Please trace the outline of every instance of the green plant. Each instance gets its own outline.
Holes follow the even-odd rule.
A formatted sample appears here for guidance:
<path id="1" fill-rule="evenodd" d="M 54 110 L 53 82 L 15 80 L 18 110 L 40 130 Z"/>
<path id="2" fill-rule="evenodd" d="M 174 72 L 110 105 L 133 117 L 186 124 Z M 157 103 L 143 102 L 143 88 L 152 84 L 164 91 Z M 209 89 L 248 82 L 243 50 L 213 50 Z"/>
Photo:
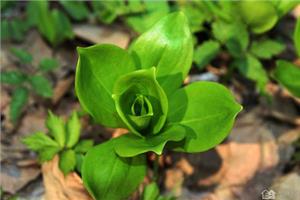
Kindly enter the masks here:
<path id="1" fill-rule="evenodd" d="M 66 122 L 66 123 L 59 117 L 55 115 L 49 111 L 49 114 L 46 123 L 49 133 L 37 132 L 24 138 L 23 143 L 30 149 L 37 152 L 39 157 L 40 162 L 50 161 L 57 153 L 59 156 L 59 167 L 64 174 L 65 175 L 72 171 L 76 170 L 81 173 L 82 160 L 84 155 L 94 144 L 93 140 L 79 140 L 80 136 L 81 127 L 80 120 L 75 111 Z"/>
<path id="2" fill-rule="evenodd" d="M 84 159 L 82 173 L 84 184 L 94 199 L 123 199 L 129 196 L 143 179 L 146 173 L 145 153 L 154 152 L 158 155 L 162 154 L 164 148 L 176 151 L 187 152 L 200 152 L 212 148 L 223 140 L 230 131 L 237 113 L 241 111 L 241 107 L 235 100 L 231 93 L 222 85 L 211 82 L 197 82 L 181 88 L 182 82 L 190 70 L 193 54 L 193 46 L 192 37 L 185 14 L 176 11 L 163 18 L 150 29 L 140 36 L 127 51 L 113 45 L 97 45 L 86 48 L 78 48 L 79 58 L 77 66 L 75 85 L 77 95 L 82 106 L 99 124 L 114 128 L 121 127 L 129 129 L 129 133 L 96 146 L 89 151 Z"/>
<path id="3" fill-rule="evenodd" d="M 276 80 L 294 96 L 300 98 L 300 68 L 297 66 L 289 62 L 282 60 L 278 60 L 276 63 L 276 67 L 274 71 L 273 72 L 273 76 L 275 80 Z"/>
<path id="4" fill-rule="evenodd" d="M 53 93 L 51 84 L 47 78 L 45 78 L 45 73 L 52 70 L 58 66 L 57 60 L 50 58 L 46 58 L 42 59 L 37 67 L 33 67 L 31 63 L 32 63 L 33 57 L 27 52 L 21 49 L 13 48 L 12 47 L 11 51 L 18 60 L 18 64 L 22 66 L 22 69 L 1 72 L 1 83 L 8 84 L 15 87 L 13 92 L 11 101 L 10 106 L 10 118 L 12 122 L 16 123 L 20 115 L 21 115 L 22 109 L 26 104 L 28 100 L 29 92 L 32 91 L 39 96 L 46 98 L 50 98 Z"/>

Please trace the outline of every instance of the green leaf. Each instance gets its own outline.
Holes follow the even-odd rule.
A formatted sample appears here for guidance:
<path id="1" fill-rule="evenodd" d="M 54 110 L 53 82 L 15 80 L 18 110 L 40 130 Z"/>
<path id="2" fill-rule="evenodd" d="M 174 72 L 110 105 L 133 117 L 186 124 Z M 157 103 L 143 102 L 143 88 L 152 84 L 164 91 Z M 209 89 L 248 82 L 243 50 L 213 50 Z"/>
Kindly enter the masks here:
<path id="1" fill-rule="evenodd" d="M 18 71 L 8 71 L 6 72 L 1 72 L 0 76 L 1 82 L 2 83 L 16 85 L 18 85 L 22 83 L 26 80 L 26 78 L 25 74 L 22 73 Z"/>
<path id="2" fill-rule="evenodd" d="M 122 14 L 125 6 L 125 2 L 121 0 L 117 0 L 115 1 L 92 1 L 91 4 L 93 8 L 93 10 L 96 15 L 101 22 L 108 24 L 112 23 L 118 16 L 118 15 Z"/>
<path id="3" fill-rule="evenodd" d="M 80 135 L 81 127 L 81 123 L 79 118 L 78 117 L 77 112 L 74 111 L 69 119 L 66 124 L 66 147 L 69 148 L 73 147 L 78 142 Z"/>
<path id="4" fill-rule="evenodd" d="M 145 187 L 142 197 L 142 200 L 156 200 L 159 196 L 159 190 L 158 185 L 154 182 L 153 182 L 149 184 Z"/>
<path id="5" fill-rule="evenodd" d="M 26 88 L 20 87 L 21 88 L 17 88 L 13 93 L 10 105 L 10 117 L 12 122 L 15 123 L 16 123 L 21 114 L 22 110 L 24 106 L 27 102 L 28 98 L 28 91 Z"/>
<path id="6" fill-rule="evenodd" d="M 58 67 L 58 63 L 59 64 L 57 60 L 55 59 L 49 58 L 45 58 L 41 60 L 39 64 L 39 69 L 45 72 L 52 70 Z"/>
<path id="7" fill-rule="evenodd" d="M 92 140 L 80 140 L 76 145 L 74 149 L 75 152 L 78 153 L 85 153 L 93 147 L 94 143 L 94 141 Z"/>
<path id="8" fill-rule="evenodd" d="M 240 72 L 243 75 L 251 80 L 256 82 L 257 86 L 257 87 L 262 93 L 265 89 L 265 87 L 268 81 L 269 80 L 266 72 L 259 60 L 253 56 L 249 54 L 247 54 L 245 58 L 236 59 L 233 63 L 232 65 L 236 67 Z"/>
<path id="9" fill-rule="evenodd" d="M 61 149 L 60 147 L 46 147 L 44 148 L 38 152 L 38 157 L 40 162 L 43 162 L 52 160 L 53 158 Z"/>
<path id="10" fill-rule="evenodd" d="M 142 33 L 146 31 L 150 28 L 163 17 L 167 14 L 169 13 L 169 6 L 167 1 L 166 0 L 163 0 L 159 1 L 143 1 L 145 9 L 141 14 L 137 15 L 131 15 L 127 16 L 125 20 L 129 26 L 133 28 L 133 30 L 139 33 Z"/>
<path id="11" fill-rule="evenodd" d="M 275 0 L 271 2 L 274 4 L 275 3 L 277 13 L 279 17 L 280 18 L 287 14 L 290 11 L 296 6 L 299 5 L 299 0 L 292 1 L 288 0 L 281 0 L 279 1 Z"/>
<path id="12" fill-rule="evenodd" d="M 135 134 L 129 133 L 119 137 L 114 140 L 114 144 L 115 150 L 118 155 L 122 157 L 130 157 L 134 156 L 151 151 L 159 155 L 161 155 L 165 146 L 168 141 L 179 141 L 183 139 L 186 135 L 186 131 L 184 127 L 182 126 L 173 126 L 163 131 L 160 134 L 143 138 L 136 136 Z"/>
<path id="13" fill-rule="evenodd" d="M 132 54 L 135 58 L 137 65 L 144 69 L 150 68 L 154 66 L 157 68 L 157 79 L 159 83 L 165 91 L 167 95 L 172 94 L 176 89 L 180 87 L 184 79 L 190 70 L 193 54 L 193 45 L 191 33 L 188 26 L 188 22 L 185 16 L 182 12 L 177 12 L 170 14 L 163 18 L 150 29 L 139 37 L 133 44 L 130 49 Z"/>
<path id="14" fill-rule="evenodd" d="M 116 46 L 107 44 L 103 45 L 97 45 L 86 48 L 78 48 L 79 58 L 77 64 L 75 86 L 77 95 L 82 106 L 96 121 L 105 126 L 112 127 L 123 127 L 125 126 L 117 113 L 114 102 L 112 98 L 112 92 L 114 84 L 120 76 L 131 72 L 137 69 L 132 58 L 130 56 L 126 51 Z"/>
<path id="15" fill-rule="evenodd" d="M 115 83 L 113 92 L 113 96 L 118 114 L 131 132 L 139 136 L 144 134 L 151 133 L 155 134 L 159 132 L 164 125 L 166 118 L 168 110 L 168 101 L 166 96 L 163 90 L 160 86 L 156 79 L 155 74 L 155 69 L 154 67 L 150 69 L 138 70 L 123 76 L 118 79 Z M 145 105 L 142 105 L 145 99 Z M 145 109 L 144 113 L 141 109 Z"/>
<path id="16" fill-rule="evenodd" d="M 22 49 L 15 48 L 11 48 L 11 52 L 18 58 L 21 63 L 27 64 L 32 62 L 32 58 L 33 59 L 31 54 L 30 54 L 26 51 Z"/>
<path id="17" fill-rule="evenodd" d="M 274 40 L 266 39 L 265 40 L 255 41 L 252 44 L 250 48 L 250 52 L 254 55 L 258 57 L 258 58 L 269 59 L 273 56 L 278 54 L 282 52 L 285 48 L 285 45 L 282 43 Z"/>
<path id="18" fill-rule="evenodd" d="M 48 5 L 48 1 L 32 1 L 30 4 L 31 7 L 34 8 L 36 13 L 31 16 L 29 14 L 32 25 L 33 24 L 37 24 L 39 31 L 51 44 L 55 46 L 62 42 L 66 39 L 72 39 L 74 36 L 72 29 L 71 24 L 68 18 L 60 11 L 56 9 L 50 11 Z M 37 18 L 37 20 L 36 21 L 32 18 Z"/>
<path id="19" fill-rule="evenodd" d="M 207 9 L 203 3 L 204 2 L 198 1 L 183 1 L 181 2 L 177 2 L 180 11 L 184 12 L 184 13 L 188 19 L 189 25 L 190 28 L 192 32 L 196 32 L 201 31 L 204 29 L 203 25 L 205 22 L 206 21 L 210 21 L 211 19 L 211 15 L 207 10 Z"/>
<path id="20" fill-rule="evenodd" d="M 61 149 L 56 141 L 52 140 L 50 137 L 45 134 L 41 132 L 37 132 L 37 133 L 31 135 L 24 138 L 22 141 L 28 148 L 34 151 L 38 152 L 39 156 L 39 160 L 42 162 L 47 161 L 53 159 L 53 158 Z"/>
<path id="21" fill-rule="evenodd" d="M 50 111 L 48 113 L 48 117 L 46 121 L 46 125 L 49 130 L 50 135 L 53 136 L 53 137 L 57 143 L 58 143 L 60 147 L 64 147 L 66 139 L 65 127 L 64 122 L 61 118 L 55 115 Z"/>
<path id="22" fill-rule="evenodd" d="M 220 45 L 218 42 L 211 40 L 207 40 L 209 41 L 206 41 L 200 45 L 196 47 L 193 59 L 199 69 L 202 69 L 208 64 L 216 57 L 220 50 Z"/>
<path id="23" fill-rule="evenodd" d="M 258 1 L 254 3 L 250 1 L 240 1 L 237 3 L 237 7 L 240 15 L 244 21 L 251 29 L 253 33 L 261 34 L 269 30 L 274 27 L 278 20 L 279 19 L 276 10 L 274 6 L 271 2 L 265 1 Z"/>
<path id="24" fill-rule="evenodd" d="M 52 139 L 44 133 L 39 131 L 31 135 L 27 136 L 23 138 L 22 143 L 24 143 L 30 150 L 37 151 L 37 152 L 45 148 L 50 147 L 59 147 L 57 142 Z"/>
<path id="25" fill-rule="evenodd" d="M 274 78 L 283 86 L 293 95 L 299 98 L 300 98 L 300 68 L 293 64 L 289 62 L 282 60 L 278 60 L 276 63 L 276 67 L 273 73 Z"/>
<path id="26" fill-rule="evenodd" d="M 83 1 L 76 1 L 60 0 L 60 2 L 61 4 L 68 13 L 73 19 L 78 20 L 78 21 L 83 20 L 87 18 L 89 14 L 89 11 L 87 7 Z"/>
<path id="27" fill-rule="evenodd" d="M 187 152 L 199 152 L 207 150 L 219 144 L 229 133 L 233 125 L 236 115 L 241 111 L 242 107 L 234 99 L 233 95 L 223 86 L 219 84 L 211 82 L 206 82 L 196 82 L 176 91 L 169 99 L 169 111 L 167 120 L 169 126 L 180 125 L 185 126 L 187 133 L 186 139 L 178 143 L 174 144 L 177 150 Z"/>
<path id="28" fill-rule="evenodd" d="M 78 172 L 81 173 L 82 167 L 84 156 L 85 155 L 83 155 L 79 153 L 79 155 L 77 152 L 76 157 L 76 167 L 75 167 Z"/>
<path id="29" fill-rule="evenodd" d="M 53 93 L 52 87 L 50 83 L 47 79 L 40 75 L 34 75 L 29 77 L 28 76 L 28 80 L 33 90 L 39 95 L 43 97 L 49 98 L 52 97 Z"/>
<path id="30" fill-rule="evenodd" d="M 217 40 L 218 40 L 225 45 L 229 52 L 229 53 L 235 57 L 239 57 L 243 55 L 247 48 L 249 43 L 249 34 L 247 30 L 245 25 L 238 21 L 233 21 L 230 23 L 225 22 L 221 21 L 217 21 L 212 25 L 213 27 L 213 33 Z"/>
<path id="31" fill-rule="evenodd" d="M 119 200 L 126 199 L 138 186 L 143 180 L 146 174 L 146 164 L 145 155 L 141 155 L 136 157 L 128 158 L 122 158 L 116 155 L 113 148 L 113 141 L 111 140 L 96 146 L 88 152 L 84 159 L 82 170 L 82 176 L 84 184 L 88 191 L 94 199 L 98 200 L 103 199 Z"/>
<path id="32" fill-rule="evenodd" d="M 1 40 L 6 40 L 10 38 L 10 34 L 9 29 L 10 28 L 9 21 L 5 19 L 1 19 L 0 24 L 1 22 Z"/>
<path id="33" fill-rule="evenodd" d="M 76 155 L 74 151 L 70 149 L 64 151 L 60 154 L 59 161 L 59 167 L 61 171 L 62 171 L 64 175 L 66 175 L 72 171 L 74 171 L 76 164 Z"/>
<path id="34" fill-rule="evenodd" d="M 300 55 L 300 18 L 297 19 L 295 30 L 294 33 L 294 41 L 296 50 L 298 54 L 299 57 Z"/>
<path id="35" fill-rule="evenodd" d="M 55 38 L 52 44 L 57 45 L 61 43 L 66 39 L 71 39 L 75 36 L 74 35 L 71 24 L 69 20 L 65 15 L 64 13 L 58 10 L 54 9 L 51 13 L 51 14 L 53 21 L 53 26 L 55 30 Z"/>

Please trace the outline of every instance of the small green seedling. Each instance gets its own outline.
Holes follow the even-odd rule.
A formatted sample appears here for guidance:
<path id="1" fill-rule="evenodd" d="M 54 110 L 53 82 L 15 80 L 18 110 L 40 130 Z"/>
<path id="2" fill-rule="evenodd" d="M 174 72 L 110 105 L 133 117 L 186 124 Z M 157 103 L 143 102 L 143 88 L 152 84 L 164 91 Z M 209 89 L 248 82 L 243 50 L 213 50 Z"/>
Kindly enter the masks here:
<path id="1" fill-rule="evenodd" d="M 81 167 L 84 155 L 94 144 L 93 140 L 79 140 L 80 136 L 81 127 L 80 120 L 76 112 L 74 112 L 67 121 L 66 123 L 59 117 L 50 112 L 46 121 L 46 125 L 48 129 L 48 134 L 41 132 L 37 132 L 31 135 L 24 138 L 23 142 L 29 149 L 34 151 L 38 153 L 39 158 L 40 162 L 52 160 L 55 155 L 59 154 L 59 167 L 65 176 L 70 172 L 76 170 L 81 173 Z"/>
<path id="2" fill-rule="evenodd" d="M 78 48 L 79 58 L 77 65 L 75 85 L 76 93 L 83 108 L 99 123 L 107 127 L 128 129 L 128 134 L 110 140 L 94 147 L 85 156 L 82 169 L 82 175 L 85 186 L 93 198 L 98 200 L 107 199 L 121 200 L 127 198 L 136 188 L 146 175 L 146 152 L 153 152 L 161 156 L 164 149 L 191 153 L 205 151 L 219 144 L 229 133 L 233 125 L 236 115 L 243 109 L 235 100 L 230 91 L 220 84 L 211 82 L 198 82 L 182 87 L 182 83 L 190 70 L 193 56 L 193 42 L 187 19 L 181 11 L 170 14 L 163 18 L 150 29 L 137 38 L 128 51 L 113 45 L 107 44 L 97 45 L 85 48 Z"/>
<path id="3" fill-rule="evenodd" d="M 42 59 L 37 67 L 33 67 L 31 63 L 32 63 L 33 57 L 27 52 L 21 49 L 13 48 L 12 47 L 11 51 L 17 59 L 19 64 L 23 67 L 19 70 L 7 71 L 1 72 L 1 83 L 10 85 L 14 87 L 12 98 L 10 105 L 10 118 L 13 123 L 16 123 L 22 112 L 22 109 L 26 104 L 28 100 L 29 92 L 32 91 L 37 95 L 46 98 L 51 98 L 53 94 L 52 86 L 48 79 L 45 77 L 45 73 L 50 71 L 54 69 L 58 66 L 58 61 L 54 59 L 50 58 L 46 58 Z M 22 72 L 26 65 L 32 72 Z"/>

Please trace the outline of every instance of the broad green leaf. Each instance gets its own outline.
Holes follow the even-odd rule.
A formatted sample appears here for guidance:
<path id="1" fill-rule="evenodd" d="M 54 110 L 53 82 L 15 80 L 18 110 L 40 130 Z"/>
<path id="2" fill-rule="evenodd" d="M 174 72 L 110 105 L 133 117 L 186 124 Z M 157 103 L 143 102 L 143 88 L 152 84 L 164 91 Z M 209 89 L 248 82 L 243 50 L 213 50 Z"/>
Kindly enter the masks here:
<path id="1" fill-rule="evenodd" d="M 157 199 L 159 196 L 159 190 L 158 186 L 155 182 L 151 182 L 153 183 L 148 184 L 144 189 L 142 197 L 142 200 L 157 200 Z"/>
<path id="2" fill-rule="evenodd" d="M 115 104 L 112 98 L 112 93 L 113 87 L 118 78 L 123 75 L 131 72 L 137 69 L 131 56 L 124 50 L 116 46 L 106 44 L 104 45 L 97 45 L 86 48 L 78 48 L 79 58 L 77 64 L 75 86 L 77 95 L 82 106 L 95 120 L 103 125 L 110 127 L 125 127 L 117 112 L 115 106 Z"/>
<path id="3" fill-rule="evenodd" d="M 59 147 L 58 143 L 52 139 L 44 133 L 39 131 L 31 135 L 27 136 L 23 138 L 22 143 L 24 143 L 30 150 L 37 151 L 37 152 L 45 148 L 50 147 Z"/>
<path id="4" fill-rule="evenodd" d="M 61 154 L 60 152 L 59 161 L 59 167 L 61 171 L 62 171 L 64 175 L 66 175 L 70 172 L 74 170 L 76 165 L 76 155 L 74 151 L 70 149 L 66 150 L 64 150 Z"/>
<path id="5" fill-rule="evenodd" d="M 145 155 L 141 155 L 136 157 L 128 158 L 121 158 L 114 152 L 113 141 L 111 140 L 96 146 L 87 153 L 84 159 L 82 167 L 82 176 L 84 184 L 86 188 L 93 198 L 99 200 L 103 199 L 120 200 L 126 199 L 138 186 L 143 180 L 146 174 L 146 162 Z"/>
<path id="6" fill-rule="evenodd" d="M 26 78 L 25 74 L 22 73 L 18 71 L 7 71 L 5 72 L 1 72 L 0 75 L 1 83 L 16 85 L 18 85 L 22 83 L 26 80 Z"/>
<path id="7" fill-rule="evenodd" d="M 274 40 L 266 39 L 265 40 L 255 41 L 252 44 L 250 48 L 250 52 L 254 55 L 260 58 L 266 59 L 270 59 L 271 57 L 280 53 L 285 49 L 285 45 L 282 43 Z"/>
<path id="8" fill-rule="evenodd" d="M 60 0 L 60 2 L 61 4 L 68 13 L 72 18 L 79 21 L 87 18 L 89 14 L 89 11 L 86 5 L 84 4 L 87 2 L 81 1 L 74 1 L 64 0 Z"/>
<path id="9" fill-rule="evenodd" d="M 282 60 L 278 60 L 276 63 L 276 67 L 273 73 L 274 78 L 292 94 L 297 97 L 300 98 L 300 68 L 297 66 L 289 62 Z"/>
<path id="10" fill-rule="evenodd" d="M 31 54 L 30 54 L 26 51 L 22 49 L 15 48 L 11 48 L 11 52 L 18 58 L 21 63 L 27 64 L 32 62 L 32 58 L 33 59 Z"/>
<path id="11" fill-rule="evenodd" d="M 27 102 L 28 98 L 28 91 L 26 88 L 20 87 L 13 92 L 12 98 L 10 104 L 10 118 L 13 123 L 16 123 L 21 114 L 22 111 L 24 106 Z"/>
<path id="12" fill-rule="evenodd" d="M 58 67 L 58 61 L 55 59 L 49 58 L 45 58 L 41 60 L 39 64 L 39 69 L 45 72 L 52 70 Z"/>
<path id="13" fill-rule="evenodd" d="M 295 48 L 298 54 L 299 57 L 300 55 L 300 17 L 298 17 L 296 24 L 295 30 L 294 33 L 294 38 Z"/>
<path id="14" fill-rule="evenodd" d="M 113 92 L 113 96 L 118 114 L 131 132 L 137 135 L 144 135 L 148 133 L 152 133 L 155 134 L 159 132 L 164 125 L 166 118 L 168 110 L 168 101 L 166 95 L 163 90 L 160 86 L 156 79 L 155 72 L 155 67 L 148 69 L 138 70 L 120 77 L 115 83 Z"/>
<path id="15" fill-rule="evenodd" d="M 220 50 L 220 45 L 218 42 L 211 40 L 207 40 L 209 41 L 206 41 L 200 45 L 196 47 L 194 54 L 194 58 L 193 59 L 199 69 L 202 69 L 208 64 L 216 57 Z"/>
<path id="16" fill-rule="evenodd" d="M 185 127 L 187 132 L 186 139 L 176 144 L 176 150 L 187 152 L 199 152 L 207 150 L 219 144 L 229 133 L 233 125 L 236 115 L 241 111 L 242 107 L 235 100 L 232 94 L 223 86 L 219 84 L 211 82 L 201 82 L 196 82 L 176 91 L 169 99 L 169 111 L 167 120 L 169 126 L 174 126 L 181 125 Z"/>
<path id="17" fill-rule="evenodd" d="M 229 23 L 221 21 L 217 21 L 212 25 L 213 29 L 213 33 L 217 40 L 218 40 L 225 45 L 229 52 L 229 53 L 235 57 L 239 57 L 243 55 L 247 48 L 249 43 L 249 34 L 247 30 L 245 25 L 238 21 L 233 21 Z"/>
<path id="18" fill-rule="evenodd" d="M 60 147 L 64 147 L 66 139 L 65 127 L 64 122 L 61 118 L 55 115 L 50 111 L 48 113 L 48 117 L 46 121 L 46 125 L 49 130 L 50 135 L 53 136 L 53 137 L 57 143 L 58 143 Z"/>
<path id="19" fill-rule="evenodd" d="M 257 86 L 257 87 L 262 93 L 265 89 L 265 87 L 268 81 L 269 80 L 266 72 L 259 60 L 253 56 L 249 54 L 247 54 L 245 58 L 236 59 L 233 63 L 233 66 L 237 68 L 240 72 L 243 75 L 253 81 L 256 82 Z"/>
<path id="20" fill-rule="evenodd" d="M 146 31 L 163 17 L 169 13 L 169 8 L 168 3 L 166 0 L 163 0 L 159 1 L 144 1 L 145 11 L 138 15 L 130 15 L 126 16 L 125 20 L 129 26 L 133 28 L 133 30 L 139 33 L 142 33 Z"/>
<path id="21" fill-rule="evenodd" d="M 239 11 L 239 14 L 247 25 L 251 28 L 252 32 L 259 34 L 263 33 L 269 30 L 274 27 L 278 20 L 278 16 L 275 7 L 271 2 L 265 1 L 257 1 L 254 3 L 250 1 L 240 1 L 237 3 L 237 7 Z"/>
<path id="22" fill-rule="evenodd" d="M 79 118 L 78 117 L 77 112 L 73 112 L 71 117 L 69 119 L 66 124 L 66 147 L 69 148 L 73 147 L 78 142 L 80 135 L 81 127 L 81 123 Z"/>
<path id="23" fill-rule="evenodd" d="M 93 147 L 94 143 L 94 141 L 92 140 L 81 140 L 78 142 L 79 143 L 75 145 L 74 150 L 77 153 L 85 153 L 90 149 Z"/>
<path id="24" fill-rule="evenodd" d="M 119 137 L 114 140 L 114 147 L 117 154 L 122 157 L 130 157 L 134 156 L 151 151 L 159 155 L 161 155 L 165 146 L 167 142 L 172 141 L 179 141 L 183 139 L 186 135 L 186 130 L 184 127 L 180 126 L 173 126 L 163 131 L 157 135 L 151 136 L 144 138 L 139 137 L 134 134 L 130 133 L 124 135 Z"/>
<path id="25" fill-rule="evenodd" d="M 150 68 L 154 66 L 157 68 L 157 79 L 159 83 L 165 91 L 167 95 L 172 94 L 176 89 L 180 87 L 184 79 L 190 70 L 193 53 L 193 45 L 191 33 L 188 26 L 188 22 L 185 16 L 182 12 L 177 12 L 170 14 L 163 18 L 150 29 L 141 35 L 133 44 L 130 49 L 131 53 L 135 58 L 137 65 L 144 69 Z"/>
<path id="26" fill-rule="evenodd" d="M 28 77 L 28 80 L 31 86 L 34 91 L 35 92 L 39 95 L 43 97 L 49 98 L 52 97 L 53 93 L 52 87 L 50 83 L 47 79 L 40 75 L 33 75 Z"/>

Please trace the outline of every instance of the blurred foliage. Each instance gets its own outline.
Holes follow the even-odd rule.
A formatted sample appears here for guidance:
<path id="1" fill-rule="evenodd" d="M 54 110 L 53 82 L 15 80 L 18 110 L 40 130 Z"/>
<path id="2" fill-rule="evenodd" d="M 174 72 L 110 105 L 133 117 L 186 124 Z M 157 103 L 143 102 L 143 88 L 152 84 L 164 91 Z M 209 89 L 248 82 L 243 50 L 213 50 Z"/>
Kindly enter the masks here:
<path id="1" fill-rule="evenodd" d="M 33 56 L 26 51 L 22 49 L 12 48 L 11 52 L 17 60 L 17 64 L 23 67 L 13 70 L 5 71 L 0 74 L 1 83 L 11 85 L 14 89 L 12 95 L 12 99 L 10 105 L 10 118 L 13 123 L 16 123 L 22 112 L 23 107 L 27 104 L 30 91 L 34 92 L 37 95 L 46 98 L 51 98 L 53 94 L 52 87 L 50 81 L 46 77 L 44 73 L 51 70 L 55 69 L 58 65 L 58 61 L 54 59 L 50 58 L 45 58 L 41 60 L 39 66 L 35 67 L 32 66 Z M 25 70 L 28 67 L 30 67 L 30 73 Z"/>
<path id="2" fill-rule="evenodd" d="M 23 40 L 26 33 L 30 28 L 37 28 L 43 37 L 52 45 L 56 46 L 67 40 L 73 39 L 72 23 L 82 22 L 95 18 L 99 23 L 110 24 L 114 23 L 118 21 L 127 25 L 134 31 L 140 34 L 147 30 L 160 19 L 167 14 L 174 11 L 183 11 L 189 20 L 190 29 L 194 34 L 195 53 L 194 58 L 194 62 L 198 69 L 202 70 L 223 52 L 230 54 L 231 58 L 230 71 L 237 70 L 240 74 L 257 83 L 257 88 L 263 94 L 265 86 L 269 80 L 269 76 L 263 65 L 264 61 L 271 59 L 282 53 L 285 48 L 281 38 L 275 35 L 270 38 L 268 32 L 272 30 L 287 13 L 297 5 L 300 1 L 279 0 L 261 1 L 202 1 L 198 0 L 190 1 L 185 0 L 169 1 L 165 0 L 159 1 L 126 0 L 106 1 L 72 1 L 62 0 L 55 2 L 45 0 L 41 1 L 30 1 L 22 4 L 10 1 L 1 1 L 1 40 L 11 40 L 19 42 Z M 295 49 L 299 52 L 300 24 L 298 19 L 297 27 L 294 33 Z M 26 12 L 19 15 L 14 14 L 19 10 L 21 6 L 25 7 Z"/>

